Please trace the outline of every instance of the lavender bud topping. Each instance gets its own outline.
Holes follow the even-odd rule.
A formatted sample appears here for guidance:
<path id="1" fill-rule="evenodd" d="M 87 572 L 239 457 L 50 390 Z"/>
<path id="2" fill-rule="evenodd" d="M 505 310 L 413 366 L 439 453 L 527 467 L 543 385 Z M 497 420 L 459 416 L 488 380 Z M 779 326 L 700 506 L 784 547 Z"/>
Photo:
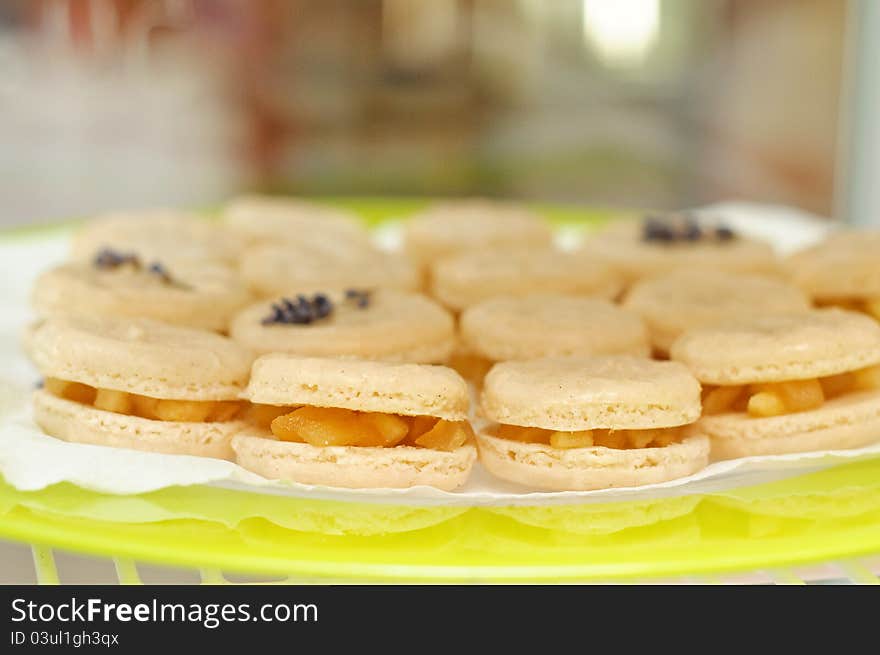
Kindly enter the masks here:
<path id="1" fill-rule="evenodd" d="M 713 227 L 704 227 L 692 213 L 685 212 L 667 215 L 650 215 L 643 218 L 641 236 L 643 241 L 662 244 L 682 243 L 713 242 L 723 243 L 731 241 L 737 237 L 736 233 L 730 228 L 724 225 L 717 225 Z"/>
<path id="2" fill-rule="evenodd" d="M 331 316 L 335 308 L 333 302 L 327 294 L 317 293 L 310 297 L 300 294 L 293 298 L 282 298 L 271 305 L 271 312 L 260 321 L 264 325 L 307 325 Z M 352 304 L 359 309 L 363 309 L 369 306 L 370 298 L 370 291 L 349 289 L 344 293 L 344 302 Z"/>

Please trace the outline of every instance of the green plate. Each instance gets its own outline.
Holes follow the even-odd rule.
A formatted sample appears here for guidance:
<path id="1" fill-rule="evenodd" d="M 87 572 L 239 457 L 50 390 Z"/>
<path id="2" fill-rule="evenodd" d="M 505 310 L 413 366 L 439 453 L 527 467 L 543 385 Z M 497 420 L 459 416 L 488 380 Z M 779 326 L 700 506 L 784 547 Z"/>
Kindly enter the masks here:
<path id="1" fill-rule="evenodd" d="M 178 566 L 264 574 L 356 580 L 443 581 L 564 581 L 651 578 L 773 568 L 880 553 L 880 458 L 846 465 L 784 481 L 722 493 L 623 503 L 498 508 L 412 507 L 307 500 L 206 487 L 176 487 L 134 496 L 111 496 L 60 484 L 36 492 L 20 492 L 0 482 L 0 537 L 84 553 Z"/>
<path id="2" fill-rule="evenodd" d="M 18 491 L 0 479 L 0 537 L 89 554 L 177 566 L 274 575 L 287 575 L 352 580 L 440 581 L 559 581 L 641 579 L 782 567 L 880 553 L 880 457 L 763 485 L 717 493 L 634 502 L 528 507 L 410 507 L 311 500 L 203 486 L 175 487 L 133 496 L 116 496 L 84 490 L 66 483 L 31 492 Z M 374 224 L 421 207 L 423 200 L 351 199 L 335 201 L 358 210 Z M 540 208 L 555 220 L 598 222 L 615 216 L 612 212 L 566 208 Z M 18 230 L 15 236 L 38 236 Z"/>

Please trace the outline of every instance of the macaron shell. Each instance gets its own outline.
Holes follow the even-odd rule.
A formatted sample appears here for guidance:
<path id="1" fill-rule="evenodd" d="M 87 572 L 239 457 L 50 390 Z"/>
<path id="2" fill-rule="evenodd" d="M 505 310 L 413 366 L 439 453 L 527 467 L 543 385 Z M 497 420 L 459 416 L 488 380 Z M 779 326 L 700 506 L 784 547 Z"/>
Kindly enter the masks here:
<path id="1" fill-rule="evenodd" d="M 239 271 L 260 297 L 278 297 L 289 294 L 324 292 L 335 289 L 357 288 L 370 290 L 384 288 L 416 291 L 422 284 L 421 275 L 413 264 L 401 254 L 383 252 L 363 244 L 337 239 L 326 239 L 314 234 L 291 242 L 256 246 L 247 250 L 241 258 Z"/>
<path id="2" fill-rule="evenodd" d="M 369 232 L 355 213 L 339 208 L 296 198 L 249 195 L 233 199 L 224 208 L 222 215 L 223 224 L 233 233 L 250 243 L 296 240 L 304 233 L 318 232 L 330 239 L 346 239 L 368 244 L 370 240 Z"/>
<path id="3" fill-rule="evenodd" d="M 368 305 L 362 308 L 339 292 L 328 294 L 334 306 L 334 312 L 325 319 L 308 324 L 262 324 L 262 319 L 272 314 L 271 302 L 266 301 L 252 305 L 235 317 L 230 328 L 230 337 L 256 353 L 284 352 L 313 357 L 334 357 L 345 356 L 388 361 L 422 363 L 442 363 L 448 359 L 455 345 L 455 327 L 453 317 L 439 305 L 422 295 L 390 290 L 379 290 L 370 295 Z"/>
<path id="4" fill-rule="evenodd" d="M 512 441 L 481 433 L 476 436 L 481 464 L 492 474 L 502 479 L 540 489 L 559 491 L 584 491 L 608 488 L 632 487 L 663 482 L 687 476 L 697 472 L 707 466 L 709 454 L 709 439 L 703 435 L 692 435 L 679 442 L 664 447 L 632 449 L 615 449 L 603 447 L 560 449 L 547 445 Z"/>
<path id="5" fill-rule="evenodd" d="M 777 278 L 746 274 L 738 274 L 721 271 L 705 271 L 679 270 L 661 276 L 640 281 L 629 290 L 622 306 L 640 315 L 648 325 L 653 346 L 660 352 L 667 353 L 675 339 L 689 329 L 707 326 L 756 314 L 801 312 L 810 309 L 809 299 L 801 290 Z"/>
<path id="6" fill-rule="evenodd" d="M 700 385 L 685 367 L 675 362 L 664 362 L 624 355 L 609 356 L 544 358 L 521 362 L 507 362 L 496 364 L 485 378 L 481 400 L 481 407 L 486 417 L 499 423 L 565 431 L 574 431 L 598 428 L 609 429 L 643 429 L 680 426 L 696 421 L 701 414 Z"/>
<path id="7" fill-rule="evenodd" d="M 447 306 L 456 310 L 462 310 L 484 300 L 501 295 L 526 295 L 545 292 L 611 298 L 616 297 L 623 288 L 623 279 L 610 265 L 600 258 L 548 248 L 528 249 L 486 250 L 467 253 L 440 261 L 432 269 L 431 293 Z"/>
<path id="8" fill-rule="evenodd" d="M 605 300 L 557 294 L 535 294 L 521 297 L 502 296 L 484 301 L 467 309 L 460 317 L 460 331 L 465 350 L 494 361 L 517 360 L 554 356 L 612 354 L 620 353 L 644 356 L 650 355 L 647 330 L 640 317 Z"/>
<path id="9" fill-rule="evenodd" d="M 735 272 L 781 275 L 781 266 L 771 246 L 767 243 L 742 237 L 725 242 L 705 241 L 673 243 L 659 243 L 643 241 L 641 237 L 641 223 L 637 221 L 621 221 L 586 239 L 582 247 L 584 253 L 603 258 L 608 261 L 632 282 L 642 278 L 654 276 L 681 269 L 720 270 Z"/>
<path id="10" fill-rule="evenodd" d="M 685 364 L 702 383 L 725 385 L 817 378 L 860 369 L 880 363 L 880 325 L 865 315 L 837 309 L 823 309 L 795 314 L 754 316 L 723 324 L 688 331 L 673 344 L 670 353 L 672 358 Z"/>
<path id="11" fill-rule="evenodd" d="M 793 283 L 803 289 L 815 299 L 821 301 L 829 301 L 845 299 L 871 299 L 880 298 L 880 262 L 877 257 L 880 252 L 880 231 L 846 231 L 834 235 L 822 243 L 793 255 L 786 262 L 786 268 Z"/>
<path id="12" fill-rule="evenodd" d="M 48 318 L 34 330 L 29 339 L 30 352 L 34 362 L 43 375 L 86 384 L 95 387 L 124 391 L 156 398 L 198 400 L 235 400 L 247 383 L 252 354 L 231 340 L 210 332 L 166 324 L 146 319 L 112 319 L 80 316 Z"/>
<path id="13" fill-rule="evenodd" d="M 233 436 L 246 428 L 247 424 L 239 421 L 199 423 L 161 421 L 110 412 L 63 399 L 41 390 L 34 393 L 34 417 L 37 424 L 49 435 L 67 442 L 115 447 L 148 452 L 209 457 L 231 460 L 234 454 L 229 443 Z"/>
<path id="14" fill-rule="evenodd" d="M 170 209 L 158 209 L 106 214 L 93 218 L 77 231 L 72 240 L 71 260 L 90 262 L 101 249 L 110 248 L 123 252 L 136 254 L 147 263 L 158 261 L 166 265 L 179 260 L 218 261 L 230 264 L 235 263 L 244 245 L 239 237 L 225 230 L 222 226 L 200 214 Z"/>
<path id="15" fill-rule="evenodd" d="M 880 441 L 880 390 L 847 394 L 830 400 L 817 409 L 767 418 L 753 418 L 744 413 L 735 413 L 706 416 L 699 421 L 697 428 L 712 439 L 712 458 L 718 460 L 759 455 L 770 455 L 825 450 L 838 450 L 856 448 Z"/>
<path id="16" fill-rule="evenodd" d="M 120 270 L 102 271 L 85 262 L 64 264 L 44 272 L 37 280 L 32 291 L 32 304 L 40 316 L 71 315 L 118 317 L 143 317 L 180 325 L 216 331 L 226 330 L 233 315 L 252 299 L 247 286 L 230 267 L 207 262 L 180 261 L 166 267 L 175 284 L 165 284 L 155 275 L 144 270 L 135 271 L 127 267 Z"/>
<path id="17" fill-rule="evenodd" d="M 244 468 L 270 479 L 291 480 L 302 484 L 349 488 L 407 488 L 424 485 L 452 491 L 464 484 L 476 459 L 476 450 L 473 444 L 467 444 L 451 452 L 405 446 L 386 448 L 362 447 L 318 447 L 303 443 L 287 442 L 243 433 L 233 438 L 232 446 L 236 454 L 236 462 Z"/>
<path id="18" fill-rule="evenodd" d="M 440 202 L 411 217 L 404 226 L 404 239 L 406 252 L 419 264 L 426 265 L 447 257 L 471 250 L 490 248 L 504 249 L 525 246 L 536 247 L 549 246 L 552 242 L 552 230 L 542 217 L 524 206 L 513 203 L 480 199 Z"/>
<path id="19" fill-rule="evenodd" d="M 303 358 L 293 355 L 274 353 L 261 356 L 253 364 L 250 383 L 242 396 L 255 403 L 278 405 L 303 405 L 344 408 L 361 411 L 387 413 L 411 416 L 425 415 L 456 421 L 467 419 L 470 399 L 467 383 L 453 370 L 442 366 L 341 359 Z"/>

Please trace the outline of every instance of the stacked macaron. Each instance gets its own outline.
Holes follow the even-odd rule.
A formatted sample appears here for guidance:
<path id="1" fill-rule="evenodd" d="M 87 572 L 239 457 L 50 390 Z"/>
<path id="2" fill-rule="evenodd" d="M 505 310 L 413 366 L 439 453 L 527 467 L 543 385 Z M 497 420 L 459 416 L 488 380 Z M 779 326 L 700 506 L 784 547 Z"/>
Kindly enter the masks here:
<path id="1" fill-rule="evenodd" d="M 473 431 L 468 421 L 469 392 L 465 381 L 452 370 L 443 366 L 306 358 L 283 354 L 271 354 L 260 357 L 254 364 L 249 386 L 243 395 L 252 403 L 256 426 L 252 433 L 236 435 L 233 444 L 239 464 L 268 478 L 296 480 L 300 483 L 341 487 L 372 487 L 399 488 L 426 485 L 449 490 L 463 485 L 476 458 Z"/>
<path id="2" fill-rule="evenodd" d="M 144 261 L 156 261 L 168 264 L 171 260 L 210 261 L 234 264 L 242 251 L 242 241 L 221 226 L 199 214 L 175 210 L 161 209 L 111 213 L 92 218 L 74 234 L 71 251 L 71 259 L 75 261 L 92 262 L 97 254 L 107 249 L 127 254 L 134 254 Z"/>
<path id="3" fill-rule="evenodd" d="M 455 345 L 455 330 L 453 317 L 439 305 L 421 294 L 386 289 L 370 290 L 347 289 L 343 292 L 332 292 L 309 295 L 299 294 L 254 304 L 237 315 L 231 325 L 229 336 L 256 353 L 282 352 L 314 357 L 341 357 L 419 363 L 442 363 L 448 360 Z"/>
<path id="4" fill-rule="evenodd" d="M 779 264 L 773 250 L 769 244 L 743 236 L 711 216 L 704 216 L 697 212 L 684 212 L 675 214 L 648 215 L 641 221 L 621 221 L 613 224 L 584 242 L 583 252 L 610 262 L 630 283 L 646 278 L 677 270 L 719 270 L 740 273 L 779 274 Z"/>
<path id="5" fill-rule="evenodd" d="M 253 299 L 247 285 L 234 268 L 241 250 L 240 241 L 221 227 L 199 215 L 168 210 L 150 210 L 99 216 L 86 223 L 74 236 L 70 260 L 43 273 L 36 282 L 32 294 L 32 303 L 39 317 L 82 316 L 149 318 L 173 324 L 225 332 L 232 317 Z"/>
<path id="6" fill-rule="evenodd" d="M 551 227 L 540 215 L 520 205 L 485 200 L 438 203 L 417 214 L 404 226 L 401 252 L 381 250 L 356 215 L 341 209 L 299 200 L 249 196 L 230 201 L 216 221 L 184 212 L 154 211 L 97 217 L 75 234 L 72 260 L 43 274 L 32 292 L 39 319 L 27 333 L 27 350 L 45 379 L 34 397 L 35 419 L 47 434 L 69 441 L 175 454 L 228 458 L 265 477 L 312 485 L 401 488 L 424 485 L 450 490 L 464 485 L 476 459 L 495 477 L 535 489 L 584 490 L 658 483 L 692 475 L 713 459 L 857 447 L 880 440 L 880 323 L 880 269 L 877 234 L 841 234 L 780 264 L 770 245 L 745 237 L 713 217 L 688 211 L 613 224 L 571 251 L 555 245 Z M 469 380 L 480 390 L 478 407 L 472 407 Z M 811 303 L 857 310 L 811 309 Z"/>
<path id="7" fill-rule="evenodd" d="M 631 287 L 622 303 L 623 307 L 641 316 L 647 325 L 652 345 L 659 357 L 667 356 L 674 341 L 688 330 L 754 315 L 797 313 L 806 310 L 811 306 L 808 297 L 801 290 L 781 279 L 746 273 L 739 274 L 721 271 L 682 269 L 640 281 Z"/>
<path id="8" fill-rule="evenodd" d="M 372 243 L 369 234 L 357 216 L 343 210 L 299 200 L 247 196 L 231 201 L 223 211 L 222 225 L 247 245 L 239 260 L 239 271 L 256 296 L 272 300 L 290 294 L 312 294 L 356 288 L 378 289 L 385 288 L 407 291 L 418 290 L 422 284 L 422 278 L 416 266 L 402 254 L 383 251 Z"/>
<path id="9" fill-rule="evenodd" d="M 410 217 L 404 229 L 404 247 L 409 257 L 419 265 L 428 268 L 444 259 L 461 254 L 490 250 L 504 251 L 514 249 L 539 248 L 552 245 L 553 231 L 540 215 L 521 205 L 513 203 L 480 199 L 439 202 Z"/>
<path id="10" fill-rule="evenodd" d="M 681 364 L 623 356 L 548 358 L 496 364 L 486 378 L 481 401 L 484 414 L 494 423 L 477 435 L 481 463 L 495 476 L 531 487 L 555 490 L 582 490 L 650 484 L 687 476 L 706 466 L 709 452 L 709 440 L 691 425 L 700 417 L 700 384 Z"/>
<path id="11" fill-rule="evenodd" d="M 29 336 L 29 353 L 44 379 L 43 386 L 34 393 L 34 419 L 47 434 L 69 442 L 113 446 L 152 452 L 206 456 L 231 459 L 230 439 L 247 425 L 240 420 L 245 406 L 239 398 L 248 381 L 253 355 L 227 338 L 204 330 L 171 325 L 147 319 L 115 319 L 95 317 L 62 317 L 45 320 Z"/>
<path id="12" fill-rule="evenodd" d="M 856 230 L 837 233 L 822 243 L 795 254 L 787 260 L 786 266 L 794 284 L 802 288 L 819 306 L 834 306 L 866 313 L 880 321 L 880 232 Z"/>
<path id="13" fill-rule="evenodd" d="M 70 262 L 57 266 L 43 273 L 36 282 L 32 294 L 32 305 L 40 317 L 64 316 L 145 317 L 173 324 L 221 332 L 226 331 L 233 317 L 253 299 L 246 285 L 233 268 L 213 261 L 182 260 L 167 265 L 158 261 L 146 262 L 135 254 L 103 249 L 90 261 Z"/>
<path id="14" fill-rule="evenodd" d="M 343 209 L 294 198 L 249 195 L 232 199 L 222 210 L 221 224 L 241 242 L 249 246 L 260 244 L 291 242 L 298 240 L 304 235 L 319 233 L 329 240 L 345 240 L 367 245 L 370 241 L 369 233 L 357 215 Z"/>
<path id="15" fill-rule="evenodd" d="M 292 293 L 317 293 L 329 290 L 343 290 L 349 288 L 388 288 L 406 291 L 419 290 L 422 280 L 415 266 L 401 254 L 382 251 L 371 245 L 355 240 L 329 239 L 323 234 L 308 233 L 293 241 L 262 244 L 248 248 L 242 256 L 239 265 L 240 273 L 255 294 L 262 298 L 273 298 Z"/>
<path id="16" fill-rule="evenodd" d="M 520 296 L 497 296 L 469 307 L 460 317 L 460 332 L 461 346 L 450 364 L 478 385 L 495 362 L 536 359 L 542 357 L 572 355 L 629 354 L 647 357 L 650 353 L 648 333 L 640 317 L 606 300 L 581 296 L 545 293 Z"/>
<path id="17" fill-rule="evenodd" d="M 466 253 L 442 260 L 433 267 L 431 275 L 432 294 L 452 310 L 462 311 L 481 301 L 504 295 L 524 295 L 545 292 L 614 299 L 623 288 L 622 278 L 612 267 L 601 259 L 574 252 L 564 252 L 550 247 L 533 249 L 486 250 Z"/>
<path id="18" fill-rule="evenodd" d="M 827 309 L 784 315 L 751 316 L 689 331 L 672 344 L 671 358 L 686 364 L 703 385 L 703 415 L 698 427 L 712 439 L 713 458 L 724 459 L 754 455 L 771 455 L 815 450 L 855 448 L 880 440 L 880 325 L 865 315 L 837 309 Z"/>

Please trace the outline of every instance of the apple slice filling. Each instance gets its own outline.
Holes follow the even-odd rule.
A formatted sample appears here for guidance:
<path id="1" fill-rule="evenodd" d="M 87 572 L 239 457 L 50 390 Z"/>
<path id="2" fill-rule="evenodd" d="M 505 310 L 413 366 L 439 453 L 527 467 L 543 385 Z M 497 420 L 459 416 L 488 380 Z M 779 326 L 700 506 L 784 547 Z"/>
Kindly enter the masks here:
<path id="1" fill-rule="evenodd" d="M 63 380 L 56 378 L 45 378 L 44 388 L 50 393 L 58 397 L 85 405 L 89 405 L 101 410 L 155 420 L 181 422 L 219 422 L 228 421 L 236 417 L 241 411 L 242 403 L 238 401 L 197 401 L 173 399 L 161 399 L 115 390 L 94 387 L 77 382 Z"/>
<path id="2" fill-rule="evenodd" d="M 562 449 L 594 447 L 602 447 L 618 449 L 629 449 L 655 447 L 664 447 L 681 440 L 684 435 L 684 427 L 635 430 L 616 430 L 598 429 L 579 431 L 556 431 L 533 427 L 526 427 L 502 424 L 494 428 L 494 436 L 514 441 L 543 444 Z"/>
<path id="3" fill-rule="evenodd" d="M 474 438 L 473 430 L 467 421 L 450 421 L 428 416 L 404 416 L 385 413 L 356 411 L 347 409 L 306 406 L 295 408 L 256 405 L 253 416 L 260 416 L 264 421 L 274 413 L 274 417 L 269 420 L 269 429 L 278 440 L 307 443 L 317 447 L 338 446 L 386 447 L 405 445 L 452 452 Z"/>
<path id="4" fill-rule="evenodd" d="M 880 389 L 880 365 L 827 377 L 759 384 L 720 386 L 706 386 L 703 390 L 703 415 L 714 415 L 731 412 L 744 412 L 755 418 L 772 417 L 815 409 L 823 405 L 825 401 L 851 392 Z"/>

